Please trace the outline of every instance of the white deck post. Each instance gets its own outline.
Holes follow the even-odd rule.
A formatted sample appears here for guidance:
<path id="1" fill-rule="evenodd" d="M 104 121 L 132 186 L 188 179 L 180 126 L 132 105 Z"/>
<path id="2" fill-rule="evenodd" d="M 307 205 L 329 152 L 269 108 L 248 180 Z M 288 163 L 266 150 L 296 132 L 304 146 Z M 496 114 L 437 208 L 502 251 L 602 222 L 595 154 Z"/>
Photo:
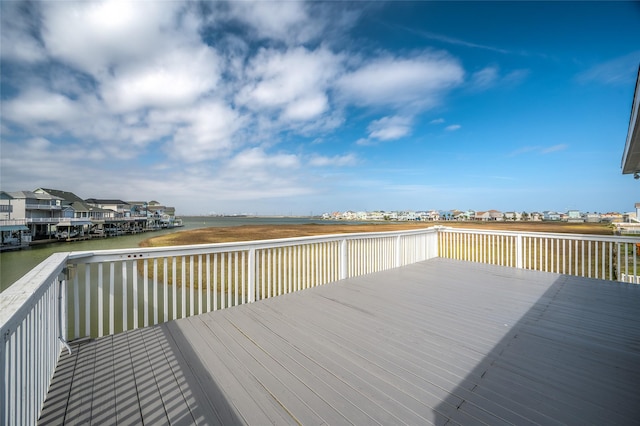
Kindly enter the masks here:
<path id="1" fill-rule="evenodd" d="M 252 304 L 255 300 L 256 290 L 255 292 L 256 282 L 256 274 L 255 267 L 256 261 L 255 256 L 256 258 L 256 252 L 255 248 L 250 248 L 248 254 L 248 302 Z"/>
<path id="2" fill-rule="evenodd" d="M 516 268 L 523 268 L 523 237 L 520 233 L 516 237 L 516 254 L 515 252 L 516 258 Z"/>
<path id="3" fill-rule="evenodd" d="M 347 277 L 347 270 L 348 272 L 347 266 L 348 260 L 347 245 L 347 241 L 348 240 L 344 239 L 341 241 L 340 250 L 340 274 L 339 279 L 346 279 Z"/>
<path id="4" fill-rule="evenodd" d="M 395 267 L 399 267 L 402 266 L 402 262 L 401 243 L 401 236 L 399 235 L 396 237 L 395 248 L 396 253 L 395 258 Z"/>

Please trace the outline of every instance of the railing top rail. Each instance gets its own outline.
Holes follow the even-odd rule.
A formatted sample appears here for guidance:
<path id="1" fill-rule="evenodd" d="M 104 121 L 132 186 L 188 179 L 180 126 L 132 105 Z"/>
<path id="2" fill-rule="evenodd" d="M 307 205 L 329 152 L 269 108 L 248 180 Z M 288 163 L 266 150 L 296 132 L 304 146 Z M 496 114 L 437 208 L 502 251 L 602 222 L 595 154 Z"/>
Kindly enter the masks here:
<path id="1" fill-rule="evenodd" d="M 69 253 L 54 253 L 36 267 L 26 274 L 10 287 L 0 294 L 0 325 L 1 335 L 4 335 L 6 331 L 15 327 L 21 322 L 28 311 L 40 298 L 43 293 L 48 287 L 42 284 L 51 282 L 62 273 L 63 269 L 65 268 Z"/>
<path id="2" fill-rule="evenodd" d="M 543 238 L 551 238 L 573 240 L 582 240 L 595 241 L 612 242 L 635 243 L 640 242 L 638 237 L 630 236 L 621 236 L 611 235 L 611 236 L 591 234 L 559 233 L 524 231 L 484 230 L 486 229 L 461 228 L 445 227 L 440 229 L 443 232 L 451 233 L 454 232 L 458 233 L 515 236 L 519 235 L 521 236 Z"/>
<path id="3" fill-rule="evenodd" d="M 380 238 L 397 236 L 414 235 L 438 232 L 439 226 L 419 229 L 380 232 L 335 234 L 262 240 L 205 244 L 176 246 L 122 249 L 76 252 L 69 253 L 69 259 L 77 263 L 87 263 L 97 261 L 112 261 L 173 256 L 182 256 L 222 252 L 283 247 L 303 244 L 311 244 L 321 242 L 329 242 L 367 238 Z"/>

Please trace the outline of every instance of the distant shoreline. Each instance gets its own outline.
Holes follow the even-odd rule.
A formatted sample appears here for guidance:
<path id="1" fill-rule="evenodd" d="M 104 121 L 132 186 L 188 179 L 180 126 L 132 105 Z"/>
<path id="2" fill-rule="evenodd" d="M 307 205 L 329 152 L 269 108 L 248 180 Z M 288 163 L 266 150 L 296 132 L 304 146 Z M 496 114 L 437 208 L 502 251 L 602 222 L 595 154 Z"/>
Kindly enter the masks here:
<path id="1" fill-rule="evenodd" d="M 141 242 L 139 247 L 161 247 L 165 246 L 247 241 L 345 233 L 374 232 L 427 228 L 433 226 L 444 226 L 458 228 L 529 232 L 569 233 L 578 234 L 614 235 L 609 224 L 597 223 L 537 222 L 492 222 L 470 221 L 466 222 L 446 221 L 432 222 L 410 221 L 349 221 L 345 220 L 305 224 L 245 224 L 237 226 L 201 228 L 152 237 Z"/>

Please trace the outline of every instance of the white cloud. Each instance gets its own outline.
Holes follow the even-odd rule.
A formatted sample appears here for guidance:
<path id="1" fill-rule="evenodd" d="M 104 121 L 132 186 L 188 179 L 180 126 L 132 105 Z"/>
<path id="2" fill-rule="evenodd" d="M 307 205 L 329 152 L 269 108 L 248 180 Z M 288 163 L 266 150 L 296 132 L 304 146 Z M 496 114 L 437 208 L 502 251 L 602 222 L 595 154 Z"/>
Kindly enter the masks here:
<path id="1" fill-rule="evenodd" d="M 14 60 L 27 63 L 34 63 L 46 60 L 46 52 L 42 45 L 30 31 L 30 27 L 34 26 L 37 16 L 33 16 L 35 11 L 33 6 L 25 2 L 4 1 L 0 3 L 0 38 L 2 41 L 2 47 L 0 50 L 0 56 L 4 59 Z"/>
<path id="2" fill-rule="evenodd" d="M 171 123 L 172 128 L 167 130 L 167 134 L 173 134 L 171 141 L 167 145 L 168 154 L 189 163 L 197 163 L 230 153 L 235 147 L 234 142 L 234 136 L 244 123 L 243 117 L 236 111 L 219 101 L 207 101 L 190 108 L 180 109 L 169 111 L 159 111 L 152 114 L 149 119 L 151 127 L 155 123 Z"/>
<path id="3" fill-rule="evenodd" d="M 446 127 L 445 128 L 446 131 L 455 131 L 460 129 L 462 125 L 454 124 Z"/>
<path id="4" fill-rule="evenodd" d="M 438 118 L 430 121 L 429 124 L 441 124 L 445 122 L 446 121 L 442 118 Z"/>
<path id="5" fill-rule="evenodd" d="M 210 180 L 211 195 L 226 200 L 237 200 L 260 199 L 295 196 L 308 193 L 312 190 L 302 183 L 300 173 L 301 159 L 294 154 L 280 153 L 271 154 L 259 147 L 253 147 L 240 152 L 232 158 L 225 162 L 223 167 L 207 180 Z"/>
<path id="6" fill-rule="evenodd" d="M 105 79 L 101 89 L 102 95 L 111 110 L 120 112 L 125 111 L 130 111 L 146 107 L 168 108 L 187 105 L 192 103 L 215 88 L 218 81 L 220 72 L 216 53 L 210 47 L 200 46 L 195 48 L 170 50 L 164 55 L 142 65 L 129 66 L 123 65 L 114 72 L 114 76 Z"/>
<path id="7" fill-rule="evenodd" d="M 230 17 L 248 24 L 255 32 L 258 38 L 265 38 L 278 40 L 290 43 L 304 43 L 319 36 L 323 28 L 322 23 L 310 16 L 306 4 L 300 1 L 284 2 L 252 1 L 232 1 L 228 3 Z"/>
<path id="8" fill-rule="evenodd" d="M 324 167 L 329 166 L 336 167 L 349 166 L 357 164 L 358 160 L 354 154 L 347 154 L 343 155 L 329 156 L 316 155 L 312 156 L 309 161 L 309 165 L 317 167 Z"/>
<path id="9" fill-rule="evenodd" d="M 59 2 L 43 4 L 43 17 L 42 36 L 48 51 L 54 57 L 74 65 L 94 76 L 107 75 L 113 65 L 129 63 L 160 54 L 168 48 L 179 44 L 193 35 L 196 28 L 176 28 L 176 14 L 184 5 L 177 2 L 126 2 L 115 0 L 97 2 Z"/>
<path id="10" fill-rule="evenodd" d="M 542 149 L 541 154 L 546 154 L 564 150 L 568 148 L 568 144 L 558 144 Z"/>
<path id="11" fill-rule="evenodd" d="M 24 126 L 29 127 L 39 124 L 68 124 L 76 120 L 85 116 L 83 109 L 73 100 L 63 95 L 40 88 L 30 88 L 19 96 L 11 100 L 3 101 L 3 114 L 5 118 L 18 123 Z"/>
<path id="12" fill-rule="evenodd" d="M 492 86 L 496 83 L 499 77 L 499 71 L 498 67 L 494 66 L 488 66 L 472 74 L 471 79 L 471 84 L 475 89 L 479 90 L 483 90 Z"/>
<path id="13" fill-rule="evenodd" d="M 301 47 L 283 51 L 272 49 L 263 49 L 253 58 L 246 72 L 248 79 L 236 98 L 238 103 L 257 112 L 278 112 L 284 121 L 310 120 L 318 117 L 328 110 L 329 106 L 327 91 L 333 79 L 340 69 L 341 65 L 341 58 L 325 48 L 321 48 L 311 51 Z"/>
<path id="14" fill-rule="evenodd" d="M 307 121 L 319 116 L 329 109 L 329 104 L 327 96 L 322 93 L 315 93 L 315 94 L 298 99 L 292 102 L 286 106 L 282 114 L 282 118 L 288 121 L 290 120 L 297 121 Z"/>
<path id="15" fill-rule="evenodd" d="M 628 54 L 614 58 L 593 66 L 577 75 L 577 81 L 583 84 L 587 84 L 591 82 L 597 82 L 610 85 L 625 84 L 634 81 L 636 76 L 640 59 L 640 49 Z"/>
<path id="16" fill-rule="evenodd" d="M 497 86 L 513 86 L 519 84 L 529 75 L 529 71 L 525 69 L 519 69 L 503 74 L 501 72 L 499 66 L 491 65 L 493 66 L 488 66 L 472 74 L 469 84 L 472 90 L 477 91 L 481 91 L 496 87 Z"/>
<path id="17" fill-rule="evenodd" d="M 445 53 L 439 52 L 425 52 L 415 56 L 406 58 L 399 58 L 387 56 L 364 62 L 360 67 L 342 77 L 338 86 L 343 96 L 349 101 L 362 106 L 422 107 L 427 108 L 438 104 L 444 92 L 463 83 L 464 71 L 457 60 Z"/>
<path id="18" fill-rule="evenodd" d="M 370 131 L 369 137 L 383 141 L 398 139 L 410 134 L 411 130 L 412 119 L 410 117 L 398 116 L 391 117 L 384 117 L 371 123 L 368 127 L 369 133 Z"/>
<path id="19" fill-rule="evenodd" d="M 541 155 L 549 154 L 555 152 L 562 151 L 568 149 L 569 145 L 567 144 L 557 144 L 555 145 L 546 147 L 537 145 L 535 146 L 525 146 L 515 150 L 507 155 L 511 157 L 531 153 Z"/>

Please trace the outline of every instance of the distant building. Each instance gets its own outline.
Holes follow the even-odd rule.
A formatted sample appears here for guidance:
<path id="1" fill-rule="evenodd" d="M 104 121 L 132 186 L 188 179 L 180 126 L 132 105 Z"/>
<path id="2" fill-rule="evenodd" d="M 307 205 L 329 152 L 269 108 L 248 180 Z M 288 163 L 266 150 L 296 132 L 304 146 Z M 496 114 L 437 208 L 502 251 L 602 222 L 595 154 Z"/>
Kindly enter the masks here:
<path id="1" fill-rule="evenodd" d="M 597 223 L 601 222 L 601 215 L 598 213 L 587 213 L 585 216 L 585 221 L 589 223 Z"/>
<path id="2" fill-rule="evenodd" d="M 576 210 L 569 210 L 567 213 L 566 218 L 567 222 L 574 223 L 584 222 L 584 219 L 581 214 L 580 211 Z"/>
<path id="3" fill-rule="evenodd" d="M 559 221 L 561 220 L 561 216 L 559 213 L 551 211 L 544 211 L 543 214 L 543 220 L 548 221 Z"/>

